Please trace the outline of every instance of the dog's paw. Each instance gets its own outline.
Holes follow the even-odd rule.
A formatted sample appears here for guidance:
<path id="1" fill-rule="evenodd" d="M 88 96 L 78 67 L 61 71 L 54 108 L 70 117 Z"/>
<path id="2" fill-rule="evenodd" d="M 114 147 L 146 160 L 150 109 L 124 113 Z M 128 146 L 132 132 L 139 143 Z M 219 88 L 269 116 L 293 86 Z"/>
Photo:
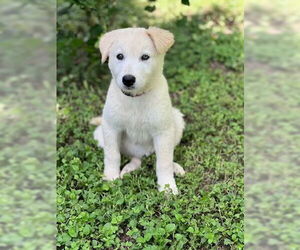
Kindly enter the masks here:
<path id="1" fill-rule="evenodd" d="M 108 181 L 112 181 L 117 179 L 121 177 L 120 176 L 118 173 L 105 173 L 103 177 L 103 180 Z"/>
<path id="2" fill-rule="evenodd" d="M 141 164 L 141 163 L 140 159 L 133 158 L 129 163 L 125 165 L 120 174 L 120 178 L 123 178 L 124 175 L 129 173 L 140 168 Z"/>
<path id="3" fill-rule="evenodd" d="M 159 185 L 158 189 L 160 192 L 171 193 L 174 195 L 180 194 L 179 193 L 178 189 L 176 185 L 177 184 L 166 184 L 164 185 Z"/>
<path id="4" fill-rule="evenodd" d="M 129 173 L 135 170 L 136 170 L 135 166 L 132 164 L 129 163 L 125 165 L 120 174 L 120 178 L 123 178 L 124 175 Z"/>
<path id="5" fill-rule="evenodd" d="M 177 176 L 183 176 L 185 175 L 185 171 L 178 163 L 174 162 L 173 164 L 174 172 Z"/>

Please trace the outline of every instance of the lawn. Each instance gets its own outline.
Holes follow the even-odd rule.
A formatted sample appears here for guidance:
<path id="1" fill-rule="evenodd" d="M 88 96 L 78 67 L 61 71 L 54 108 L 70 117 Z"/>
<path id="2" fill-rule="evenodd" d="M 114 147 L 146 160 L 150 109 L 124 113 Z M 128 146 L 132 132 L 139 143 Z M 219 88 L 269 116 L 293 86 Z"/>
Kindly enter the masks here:
<path id="1" fill-rule="evenodd" d="M 264 0 L 258 2 L 253 0 L 247 2 L 246 33 L 245 51 L 246 57 L 245 64 L 246 68 L 245 81 L 245 195 L 245 243 L 248 248 L 255 249 L 299 249 L 300 243 L 300 223 L 298 219 L 300 215 L 299 168 L 299 151 L 300 145 L 299 126 L 300 122 L 299 115 L 299 102 L 300 86 L 299 82 L 300 52 L 299 19 L 297 14 L 300 10 L 300 1 L 291 0 L 284 2 L 277 0 L 272 1 Z"/>
<path id="2" fill-rule="evenodd" d="M 56 206 L 55 199 L 55 174 L 56 132 L 55 95 L 56 91 L 55 76 L 55 43 L 53 1 L 17 1 L 2 0 L 0 4 L 0 22 L 1 30 L 0 38 L 1 42 L 0 59 L 0 175 L 0 249 L 10 249 L 14 250 L 25 249 L 53 249 L 55 241 L 56 226 L 55 219 Z"/>
<path id="3" fill-rule="evenodd" d="M 97 147 L 92 135 L 95 128 L 88 123 L 91 118 L 100 114 L 103 107 L 110 76 L 106 63 L 100 66 L 100 54 L 96 47 L 88 45 L 85 39 L 71 37 L 67 32 L 58 37 L 57 136 L 57 222 L 58 228 L 57 243 L 58 249 L 218 249 L 223 248 L 243 249 L 243 220 L 244 216 L 243 183 L 243 34 L 241 30 L 241 1 L 231 1 L 229 5 L 220 0 L 213 5 L 209 1 L 204 6 L 200 6 L 197 11 L 173 16 L 167 20 L 157 18 L 161 7 L 161 14 L 166 7 L 158 5 L 156 11 L 134 22 L 139 25 L 155 24 L 174 33 L 176 42 L 167 55 L 165 63 L 165 75 L 169 83 L 170 94 L 174 105 L 185 114 L 186 127 L 181 144 L 175 150 L 175 160 L 183 166 L 187 172 L 185 176 L 176 178 L 178 187 L 181 192 L 179 196 L 167 196 L 157 191 L 155 171 L 155 156 L 146 157 L 143 161 L 142 168 L 114 182 L 106 182 L 102 180 L 103 167 L 103 151 Z M 67 63 L 71 61 L 68 55 L 70 48 L 63 49 L 66 43 L 80 47 L 80 53 L 76 53 L 72 66 Z M 58 27 L 67 27 L 69 21 L 61 16 Z M 122 158 L 122 167 L 129 159 Z"/>

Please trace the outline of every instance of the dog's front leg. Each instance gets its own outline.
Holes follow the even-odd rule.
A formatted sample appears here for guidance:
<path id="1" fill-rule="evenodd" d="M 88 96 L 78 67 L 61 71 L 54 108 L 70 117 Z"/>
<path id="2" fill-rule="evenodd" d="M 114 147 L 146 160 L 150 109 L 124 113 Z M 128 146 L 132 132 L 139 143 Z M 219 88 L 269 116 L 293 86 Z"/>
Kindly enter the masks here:
<path id="1" fill-rule="evenodd" d="M 120 146 L 121 132 L 115 129 L 110 127 L 107 123 L 103 123 L 103 128 L 104 150 L 104 175 L 103 179 L 106 180 L 111 181 L 116 179 L 119 178 L 120 174 L 120 157 L 121 159 L 120 152 Z"/>
<path id="2" fill-rule="evenodd" d="M 158 186 L 159 191 L 168 191 L 168 187 L 172 192 L 174 194 L 178 194 L 178 190 L 175 181 L 173 167 L 173 162 L 174 140 L 174 130 L 168 130 L 159 135 L 154 137 L 154 144 L 156 155 L 157 160 L 156 165 L 156 170 Z"/>

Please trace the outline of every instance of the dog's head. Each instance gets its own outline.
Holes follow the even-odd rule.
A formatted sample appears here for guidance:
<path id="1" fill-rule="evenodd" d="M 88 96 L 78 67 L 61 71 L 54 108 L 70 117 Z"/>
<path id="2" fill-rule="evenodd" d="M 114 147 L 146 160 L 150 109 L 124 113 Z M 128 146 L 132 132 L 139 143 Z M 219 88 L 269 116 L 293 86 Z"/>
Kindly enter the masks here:
<path id="1" fill-rule="evenodd" d="M 109 68 L 116 83 L 123 93 L 131 95 L 138 95 L 150 89 L 156 77 L 162 73 L 164 56 L 167 51 L 174 43 L 174 36 L 169 31 L 154 27 L 147 28 L 149 29 L 139 28 L 130 28 L 114 30 L 105 34 L 101 37 L 99 46 L 102 56 L 102 63 L 106 61 L 109 57 Z"/>

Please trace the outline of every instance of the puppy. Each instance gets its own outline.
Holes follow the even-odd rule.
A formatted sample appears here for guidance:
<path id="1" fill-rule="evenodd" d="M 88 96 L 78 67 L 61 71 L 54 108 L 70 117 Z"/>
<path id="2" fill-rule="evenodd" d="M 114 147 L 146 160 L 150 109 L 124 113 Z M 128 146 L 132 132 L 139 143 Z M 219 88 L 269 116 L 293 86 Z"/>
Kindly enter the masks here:
<path id="1" fill-rule="evenodd" d="M 156 172 L 159 191 L 170 191 L 174 194 L 179 193 L 174 178 L 174 173 L 180 175 L 185 173 L 182 167 L 173 161 L 173 155 L 174 147 L 180 142 L 184 127 L 183 115 L 179 110 L 172 107 L 171 100 L 169 95 L 167 82 L 163 74 L 164 55 L 174 43 L 174 36 L 169 31 L 154 27 L 147 28 L 130 28 L 114 30 L 103 35 L 100 41 L 100 49 L 103 64 L 109 58 L 109 66 L 112 76 L 101 120 L 101 125 L 97 127 L 94 133 L 94 139 L 98 141 L 98 145 L 104 149 L 104 179 L 110 181 L 121 177 L 125 174 L 140 168 L 142 157 L 156 152 Z M 120 171 L 120 153 L 131 157 L 131 161 Z M 97 118 L 92 122 L 100 124 L 100 120 Z"/>

